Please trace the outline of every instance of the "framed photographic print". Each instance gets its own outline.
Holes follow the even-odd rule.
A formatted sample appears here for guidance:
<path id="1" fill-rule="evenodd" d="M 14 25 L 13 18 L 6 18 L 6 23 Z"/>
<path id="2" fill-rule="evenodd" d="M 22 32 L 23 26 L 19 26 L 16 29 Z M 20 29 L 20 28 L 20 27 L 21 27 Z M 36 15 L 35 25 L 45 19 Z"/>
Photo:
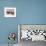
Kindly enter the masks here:
<path id="1" fill-rule="evenodd" d="M 16 8 L 12 7 L 5 7 L 4 10 L 4 17 L 16 17 Z"/>
<path id="2" fill-rule="evenodd" d="M 46 41 L 46 25 L 42 24 L 19 24 L 18 27 L 18 41 L 21 42 L 21 40 L 25 40 L 38 41 Z"/>

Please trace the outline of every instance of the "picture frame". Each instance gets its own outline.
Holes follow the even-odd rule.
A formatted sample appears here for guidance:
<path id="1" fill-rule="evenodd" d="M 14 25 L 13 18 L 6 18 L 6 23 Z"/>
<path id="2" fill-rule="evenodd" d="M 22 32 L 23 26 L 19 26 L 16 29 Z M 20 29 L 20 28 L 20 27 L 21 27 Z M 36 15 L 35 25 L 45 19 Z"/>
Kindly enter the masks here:
<path id="1" fill-rule="evenodd" d="M 31 41 L 46 41 L 46 24 L 18 24 L 18 42 L 20 42 L 21 40 L 26 40 L 27 41 L 27 40 L 31 40 Z M 25 38 L 25 36 L 28 36 Z M 28 33 L 27 30 L 28 30 Z M 25 32 L 26 31 L 26 32 Z M 24 33 L 25 33 L 25 34 Z M 24 35 L 23 35 L 24 34 Z"/>
<path id="2" fill-rule="evenodd" d="M 16 17 L 16 8 L 14 7 L 4 7 L 4 17 Z"/>

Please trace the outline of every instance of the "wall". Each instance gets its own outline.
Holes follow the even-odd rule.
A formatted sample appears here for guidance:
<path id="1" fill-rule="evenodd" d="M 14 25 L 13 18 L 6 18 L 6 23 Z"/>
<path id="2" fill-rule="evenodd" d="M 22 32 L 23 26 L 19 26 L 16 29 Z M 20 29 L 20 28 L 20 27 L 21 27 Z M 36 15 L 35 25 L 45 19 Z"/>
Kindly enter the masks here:
<path id="1" fill-rule="evenodd" d="M 16 32 L 17 35 L 18 30 L 17 29 L 17 25 L 20 24 L 46 24 L 46 0 L 0 0 L 0 44 L 5 44 L 6 43 L 7 45 L 8 41 L 7 37 L 10 31 L 11 32 Z M 17 16 L 16 18 L 5 18 L 4 15 L 4 7 L 16 7 L 16 11 L 17 10 L 16 12 Z M 17 44 L 17 39 L 16 42 Z"/>

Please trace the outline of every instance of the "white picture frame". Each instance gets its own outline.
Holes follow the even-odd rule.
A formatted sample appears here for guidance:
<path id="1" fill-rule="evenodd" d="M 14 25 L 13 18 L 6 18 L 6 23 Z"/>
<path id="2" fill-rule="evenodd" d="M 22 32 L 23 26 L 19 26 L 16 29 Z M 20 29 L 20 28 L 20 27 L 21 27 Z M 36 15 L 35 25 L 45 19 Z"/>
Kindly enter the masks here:
<path id="1" fill-rule="evenodd" d="M 16 8 L 12 7 L 4 7 L 4 17 L 16 17 Z"/>

